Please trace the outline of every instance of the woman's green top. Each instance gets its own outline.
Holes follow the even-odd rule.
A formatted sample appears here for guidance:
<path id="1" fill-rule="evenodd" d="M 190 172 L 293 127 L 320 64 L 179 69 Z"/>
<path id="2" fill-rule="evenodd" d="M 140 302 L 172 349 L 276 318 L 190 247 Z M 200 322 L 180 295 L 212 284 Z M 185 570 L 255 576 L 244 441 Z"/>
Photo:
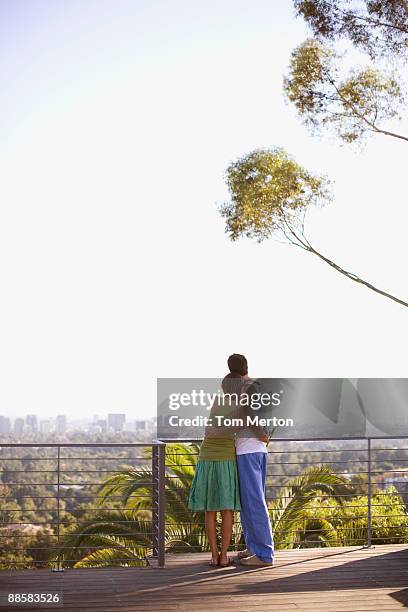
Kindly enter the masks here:
<path id="1" fill-rule="evenodd" d="M 231 461 L 236 460 L 235 439 L 235 429 L 225 426 L 217 425 L 217 420 L 213 418 L 217 415 L 226 417 L 232 412 L 234 407 L 215 404 L 212 408 L 210 414 L 212 421 L 211 426 L 206 427 L 205 436 L 200 449 L 199 459 L 207 461 Z"/>
<path id="2" fill-rule="evenodd" d="M 201 445 L 199 457 L 200 460 L 211 461 L 223 461 L 221 460 L 230 461 L 236 459 L 235 443 L 234 438 L 213 437 L 213 438 L 206 437 Z"/>

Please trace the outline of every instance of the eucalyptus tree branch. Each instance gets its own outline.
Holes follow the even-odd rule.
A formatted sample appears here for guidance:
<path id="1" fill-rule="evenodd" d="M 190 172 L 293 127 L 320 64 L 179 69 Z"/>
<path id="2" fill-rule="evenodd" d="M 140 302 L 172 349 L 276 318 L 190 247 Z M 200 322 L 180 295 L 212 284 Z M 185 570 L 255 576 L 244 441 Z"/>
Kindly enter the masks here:
<path id="1" fill-rule="evenodd" d="M 401 299 L 377 287 L 371 283 L 361 278 L 357 275 L 345 269 L 315 249 L 306 238 L 302 235 L 302 244 L 308 245 L 301 248 L 303 248 L 323 261 L 338 272 L 355 282 L 365 286 L 369 289 L 393 301 L 406 307 L 408 307 L 408 302 Z M 299 237 L 293 229 L 292 234 L 296 240 L 300 241 Z M 293 244 L 295 244 L 293 240 L 288 240 Z"/>
<path id="2" fill-rule="evenodd" d="M 382 27 L 396 30 L 403 33 L 407 33 L 408 29 L 404 27 L 397 24 L 393 24 L 389 22 L 383 22 L 369 16 L 359 15 L 352 11 L 348 11 L 340 8 L 336 9 L 346 17 L 354 19 L 365 22 L 366 24 L 370 24 L 371 26 Z M 408 9 L 406 8 L 406 9 L 408 13 Z"/>
<path id="3" fill-rule="evenodd" d="M 283 215 L 282 220 L 284 227 L 283 232 L 287 238 L 291 243 L 304 249 L 308 251 L 310 247 L 310 245 L 302 231 L 301 234 L 301 239 L 293 228 L 288 220 Z M 289 234 L 286 233 L 289 232 Z"/>
<path id="4" fill-rule="evenodd" d="M 226 172 L 226 180 L 232 198 L 223 204 L 220 211 L 226 222 L 226 231 L 233 242 L 241 237 L 252 238 L 260 242 L 279 233 L 288 243 L 310 253 L 347 278 L 407 308 L 408 302 L 378 287 L 339 265 L 316 249 L 307 238 L 305 231 L 305 216 L 308 209 L 315 204 L 323 204 L 331 200 L 326 177 L 312 174 L 302 167 L 281 148 L 276 147 L 268 149 L 257 149 L 243 156 L 229 166 Z"/>
<path id="5" fill-rule="evenodd" d="M 301 223 L 301 230 L 295 229 L 292 225 L 290 220 L 283 215 L 282 220 L 284 229 L 280 228 L 289 242 L 293 245 L 300 247 L 305 250 L 314 255 L 341 274 L 355 282 L 363 285 L 375 292 L 408 308 L 408 302 L 405 301 L 375 286 L 371 283 L 361 278 L 357 275 L 345 269 L 315 249 L 307 238 L 304 233 L 304 217 Z"/>
<path id="6" fill-rule="evenodd" d="M 343 104 L 347 107 L 351 109 L 352 113 L 360 119 L 367 125 L 368 125 L 371 131 L 403 140 L 408 142 L 408 137 L 403 135 L 392 132 L 378 127 L 356 108 L 355 105 L 342 95 L 340 91 L 334 81 L 330 78 L 330 83 L 334 88 Z"/>
<path id="7" fill-rule="evenodd" d="M 345 19 L 350 21 L 354 20 L 362 22 L 366 25 L 373 27 L 380 28 L 385 28 L 391 30 L 396 30 L 397 32 L 406 33 L 408 32 L 408 28 L 403 25 L 400 25 L 396 23 L 392 23 L 388 21 L 381 21 L 381 19 L 370 16 L 369 14 L 365 15 L 360 14 L 352 10 L 343 9 L 338 6 L 335 9 L 338 15 L 342 15 Z M 408 2 L 403 2 L 406 11 L 408 14 Z M 331 7 L 329 2 L 324 2 L 324 3 L 329 11 Z"/>

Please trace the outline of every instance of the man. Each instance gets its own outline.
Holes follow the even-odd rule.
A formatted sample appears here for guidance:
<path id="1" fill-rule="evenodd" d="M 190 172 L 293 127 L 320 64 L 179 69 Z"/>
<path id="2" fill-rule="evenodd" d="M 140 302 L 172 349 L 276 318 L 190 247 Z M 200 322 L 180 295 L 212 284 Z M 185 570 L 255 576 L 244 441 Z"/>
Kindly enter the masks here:
<path id="1" fill-rule="evenodd" d="M 267 460 L 267 449 L 268 435 L 260 428 L 243 429 L 237 433 L 236 441 L 237 465 L 240 485 L 241 513 L 241 524 L 247 549 L 239 553 L 237 557 L 243 566 L 273 566 L 274 560 L 274 551 L 273 538 L 265 496 Z M 259 384 L 249 378 L 247 360 L 243 355 L 233 354 L 228 359 L 228 366 L 231 373 L 241 375 L 245 381 L 241 394 L 246 394 L 250 397 L 255 393 L 260 393 Z M 253 415 L 257 413 L 249 406 L 246 413 Z"/>

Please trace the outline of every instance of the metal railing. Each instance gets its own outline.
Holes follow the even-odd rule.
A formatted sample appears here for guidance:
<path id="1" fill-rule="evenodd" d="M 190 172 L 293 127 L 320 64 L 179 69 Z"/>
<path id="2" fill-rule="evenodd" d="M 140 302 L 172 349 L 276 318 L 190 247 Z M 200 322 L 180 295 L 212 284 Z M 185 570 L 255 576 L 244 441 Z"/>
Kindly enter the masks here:
<path id="1" fill-rule="evenodd" d="M 129 565 L 150 563 L 154 567 L 164 567 L 164 503 L 165 444 L 159 440 L 149 443 L 57 443 L 53 444 L 19 443 L 0 443 L 0 568 L 52 567 L 53 571 L 63 571 L 63 564 L 70 566 L 80 560 L 80 550 L 88 555 L 105 549 L 127 552 L 122 559 L 119 553 L 112 560 L 113 565 Z M 117 529 L 117 525 L 123 525 L 122 532 L 128 526 L 132 527 L 133 517 L 125 518 L 119 513 L 129 509 L 123 502 L 120 484 L 116 495 L 98 494 L 108 477 L 124 470 L 140 470 L 151 477 L 143 482 L 143 489 L 148 491 L 143 509 L 144 515 L 143 524 L 151 527 L 141 533 L 130 530 L 120 533 Z M 92 545 L 92 537 L 84 541 L 85 546 L 71 546 L 64 541 L 68 525 L 74 517 L 81 525 L 83 512 L 87 512 L 87 520 L 94 524 L 103 524 L 106 513 L 118 513 L 112 529 L 119 544 Z M 127 546 L 120 542 L 120 536 L 128 537 L 143 536 L 143 545 Z M 96 527 L 91 535 L 95 538 L 107 536 L 106 531 L 99 533 Z M 144 557 L 128 553 L 142 548 Z M 21 540 L 29 541 L 28 551 L 21 545 Z M 18 463 L 24 469 L 11 469 Z M 76 531 L 77 536 L 90 536 Z M 17 500 L 19 504 L 17 508 L 13 507 Z M 77 469 L 71 469 L 73 462 Z M 145 545 L 148 538 L 151 545 Z M 29 518 L 34 515 L 37 520 Z"/>
<path id="2" fill-rule="evenodd" d="M 278 496 L 282 497 L 282 490 L 297 476 L 304 475 L 308 469 L 318 466 L 330 466 L 332 474 L 344 477 L 349 485 L 349 492 L 316 493 L 316 497 L 321 501 L 321 508 L 316 504 L 308 509 L 308 524 L 323 517 L 321 513 L 336 509 L 335 522 L 342 527 L 336 529 L 343 537 L 331 542 L 338 546 L 352 544 L 367 548 L 384 543 L 408 542 L 408 445 L 406 436 L 387 438 L 373 437 L 350 437 L 346 439 L 315 438 L 303 439 L 272 438 L 268 448 L 268 463 L 266 483 L 266 499 L 270 509 Z M 303 535 L 304 539 L 286 540 L 283 545 L 293 547 L 318 546 L 323 544 L 313 540 L 313 534 L 319 535 L 322 530 L 320 526 L 314 529 L 306 526 Z M 239 521 L 237 517 L 231 550 L 235 551 L 244 547 Z M 282 534 L 286 532 L 293 533 L 293 529 L 286 530 L 278 525 L 274 528 L 275 539 L 279 541 Z M 199 445 L 201 440 L 185 439 L 176 441 L 167 439 L 168 444 L 174 442 Z M 198 450 L 193 460 L 191 452 L 186 452 L 186 467 L 194 465 L 197 458 Z M 394 502 L 401 510 L 401 514 L 390 515 Z M 348 526 L 356 520 L 360 522 L 357 535 L 355 526 Z M 391 485 L 396 493 L 394 497 L 389 493 Z M 380 529 L 377 524 L 386 521 L 386 525 Z M 187 504 L 188 490 L 184 496 Z M 296 493 L 298 501 L 303 497 Z M 364 503 L 356 505 L 356 499 Z M 382 530 L 388 535 L 376 533 Z M 167 528 L 175 523 L 169 522 Z"/>
<path id="3" fill-rule="evenodd" d="M 161 568 L 165 566 L 165 552 L 189 552 L 207 550 L 203 513 L 190 514 L 188 510 L 189 487 L 197 458 L 200 440 L 168 440 L 149 443 L 122 443 L 0 444 L 0 567 L 51 567 L 56 571 L 73 566 L 85 557 L 98 566 L 98 555 L 111 551 L 109 564 L 123 566 L 148 564 Z M 293 495 L 301 496 L 295 489 L 285 498 L 284 489 L 295 477 L 303 475 L 313 467 L 326 466 L 331 474 L 336 474 L 355 487 L 316 495 L 320 503 L 308 506 L 308 523 L 293 536 L 293 530 L 277 525 L 274 533 L 278 542 L 288 530 L 294 540 L 285 539 L 285 546 L 296 547 L 320 545 L 321 526 L 310 527 L 311 522 L 334 509 L 339 540 L 331 540 L 331 545 L 345 545 L 349 533 L 353 532 L 353 544 L 369 547 L 383 543 L 408 542 L 408 448 L 405 437 L 381 438 L 356 438 L 344 440 L 321 438 L 312 440 L 273 438 L 269 446 L 266 492 L 267 501 L 272 507 L 278 496 L 290 500 Z M 132 474 L 139 474 L 138 485 L 130 496 L 131 500 L 145 501 L 133 515 L 126 514 L 130 506 L 124 494 L 132 480 Z M 131 474 L 110 494 L 101 494 L 101 488 L 110 476 L 125 472 Z M 231 550 L 239 550 L 243 545 L 239 521 L 235 520 Z M 67 534 L 74 530 L 79 539 L 71 546 L 67 540 Z M 359 520 L 359 532 L 350 526 L 351 518 Z M 139 534 L 135 516 L 143 520 L 143 529 Z M 389 488 L 391 484 L 397 493 L 393 502 Z M 25 539 L 30 543 L 27 551 L 20 543 Z M 394 502 L 399 509 L 398 514 L 392 511 Z M 89 530 L 81 533 L 82 525 Z M 112 522 L 112 535 L 108 530 Z"/>

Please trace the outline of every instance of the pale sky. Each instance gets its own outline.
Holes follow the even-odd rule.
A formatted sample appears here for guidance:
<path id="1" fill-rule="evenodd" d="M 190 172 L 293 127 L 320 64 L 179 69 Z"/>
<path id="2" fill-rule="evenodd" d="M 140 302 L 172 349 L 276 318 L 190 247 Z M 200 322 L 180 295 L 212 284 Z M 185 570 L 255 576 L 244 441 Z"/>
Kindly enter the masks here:
<path id="1" fill-rule="evenodd" d="M 282 81 L 292 49 L 308 35 L 302 20 L 294 20 L 291 0 L 211 0 L 204 2 L 185 0 L 0 0 L 0 69 L 2 88 L 0 103 L 0 280 L 0 415 L 67 413 L 74 418 L 118 410 L 136 418 L 155 414 L 156 377 L 219 377 L 225 373 L 227 356 L 234 351 L 247 354 L 252 376 L 323 377 L 406 377 L 407 310 L 357 285 L 300 250 L 273 241 L 229 243 L 216 205 L 227 197 L 223 173 L 230 162 L 254 148 L 281 145 L 310 170 L 327 173 L 334 183 L 335 203 L 311 213 L 306 227 L 317 248 L 340 264 L 401 298 L 408 299 L 407 248 L 406 143 L 376 135 L 361 154 L 330 140 L 312 138 L 282 96 Z M 396 129 L 408 132 L 408 121 Z"/>

